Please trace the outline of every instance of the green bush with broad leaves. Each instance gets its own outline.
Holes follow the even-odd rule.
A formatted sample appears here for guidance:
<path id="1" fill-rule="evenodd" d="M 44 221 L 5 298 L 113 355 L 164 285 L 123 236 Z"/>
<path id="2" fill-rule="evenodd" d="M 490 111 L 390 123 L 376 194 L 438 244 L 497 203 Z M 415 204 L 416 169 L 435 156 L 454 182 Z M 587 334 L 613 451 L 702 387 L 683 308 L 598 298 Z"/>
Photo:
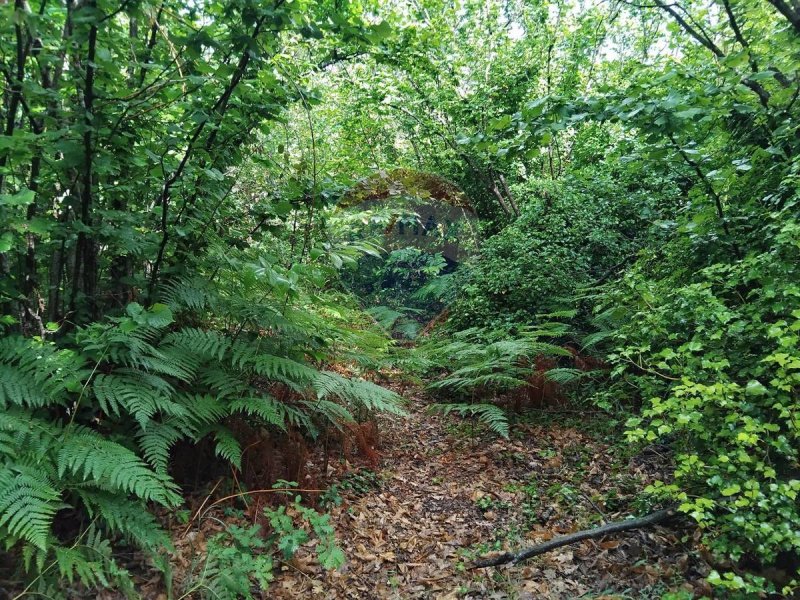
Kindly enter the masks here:
<path id="1" fill-rule="evenodd" d="M 452 322 L 457 327 L 536 322 L 536 315 L 575 308 L 580 290 L 612 276 L 632 260 L 648 238 L 650 218 L 657 214 L 653 199 L 653 188 L 662 187 L 658 200 L 669 206 L 668 194 L 673 186 L 668 177 L 654 176 L 644 181 L 637 181 L 623 170 L 616 172 L 606 164 L 581 169 L 566 175 L 563 180 L 545 185 L 532 181 L 516 188 L 522 214 L 518 219 L 485 242 L 480 253 L 457 278 L 459 290 L 452 312 Z"/>
<path id="2" fill-rule="evenodd" d="M 624 276 L 611 298 L 627 309 L 626 324 L 615 333 L 616 350 L 609 356 L 615 364 L 614 374 L 641 391 L 642 413 L 628 420 L 627 439 L 636 443 L 668 442 L 674 451 L 675 465 L 674 480 L 651 485 L 648 492 L 674 502 L 706 532 L 708 546 L 720 557 L 737 562 L 745 558 L 772 565 L 780 554 L 800 554 L 800 403 L 800 223 L 793 215 L 797 202 L 790 202 L 783 211 L 763 216 L 766 251 L 752 252 L 737 262 L 712 264 L 694 273 L 675 271 L 673 276 L 653 279 L 644 263 Z M 713 575 L 713 584 L 751 594 L 772 584 L 759 577 L 724 572 Z"/>

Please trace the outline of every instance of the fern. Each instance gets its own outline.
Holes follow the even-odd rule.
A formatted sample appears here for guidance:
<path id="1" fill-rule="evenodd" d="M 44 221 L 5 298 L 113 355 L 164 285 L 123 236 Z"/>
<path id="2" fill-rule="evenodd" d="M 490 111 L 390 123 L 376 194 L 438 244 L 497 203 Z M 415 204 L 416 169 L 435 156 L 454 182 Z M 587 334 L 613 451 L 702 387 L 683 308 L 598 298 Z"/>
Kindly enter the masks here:
<path id="1" fill-rule="evenodd" d="M 586 375 L 586 372 L 572 368 L 554 368 L 545 372 L 545 377 L 549 380 L 561 385 L 565 385 L 577 382 L 579 380 Z"/>
<path id="2" fill-rule="evenodd" d="M 108 488 L 132 493 L 144 500 L 151 500 L 166 506 L 176 506 L 182 502 L 176 485 L 165 476 L 154 472 L 134 453 L 125 447 L 87 431 L 65 436 L 58 452 L 58 474 L 61 478 L 67 473 L 81 477 L 84 481 L 91 480 Z"/>
<path id="3" fill-rule="evenodd" d="M 334 397 L 358 406 L 371 410 L 390 413 L 402 416 L 407 414 L 403 407 L 403 399 L 392 391 L 362 379 L 350 379 L 333 372 L 318 372 L 313 382 L 313 386 L 319 399 Z"/>
<path id="4" fill-rule="evenodd" d="M 216 455 L 239 469 L 243 449 L 225 423 L 233 415 L 241 415 L 258 426 L 297 431 L 315 438 L 323 425 L 339 427 L 364 410 L 405 414 L 398 395 L 370 382 L 318 369 L 336 352 L 363 364 L 376 364 L 390 344 L 375 326 L 362 331 L 342 316 L 331 318 L 340 305 L 331 303 L 326 314 L 294 309 L 269 294 L 273 284 L 251 269 L 253 281 L 237 281 L 229 275 L 218 289 L 198 280 L 175 280 L 162 289 L 163 303 L 146 308 L 134 303 L 121 315 L 77 329 L 57 345 L 14 335 L 0 338 L 0 539 L 7 548 L 14 548 L 37 583 L 30 591 L 58 596 L 64 582 L 80 581 L 85 586 L 131 587 L 130 575 L 113 561 L 114 544 L 121 539 L 140 547 L 163 570 L 168 565 L 160 553 L 170 542 L 149 508 L 152 502 L 170 508 L 181 504 L 178 487 L 169 475 L 170 451 L 179 441 L 214 437 Z M 57 516 L 64 508 L 88 518 L 91 525 L 66 542 L 54 534 Z M 276 382 L 293 391 L 290 401 L 280 401 L 263 391 Z M 218 309 L 223 316 L 213 319 L 205 312 Z"/>
<path id="5" fill-rule="evenodd" d="M 207 370 L 202 371 L 197 381 L 214 393 L 218 398 L 239 397 L 247 394 L 250 388 L 247 376 L 241 372 L 234 372 L 218 364 Z"/>
<path id="6" fill-rule="evenodd" d="M 196 354 L 204 358 L 220 361 L 229 349 L 231 344 L 230 340 L 219 333 L 214 331 L 191 328 L 187 328 L 167 335 L 164 340 L 164 344 L 185 348 L 189 348 Z"/>
<path id="7" fill-rule="evenodd" d="M 335 402 L 323 399 L 312 401 L 303 401 L 302 405 L 308 408 L 314 414 L 320 416 L 333 426 L 340 430 L 342 429 L 341 424 L 354 422 L 355 420 L 351 413 L 343 406 Z"/>
<path id="8" fill-rule="evenodd" d="M 13 540 L 23 539 L 40 549 L 44 550 L 48 547 L 52 523 L 57 511 L 63 507 L 60 493 L 37 466 L 23 463 L 16 463 L 0 467 L 0 531 Z"/>
<path id="9" fill-rule="evenodd" d="M 9 365 L 0 365 L 0 406 L 5 407 L 11 405 L 24 405 L 32 407 L 40 407 L 45 405 L 49 402 L 47 396 L 37 384 L 30 379 L 29 375 L 20 369 Z"/>
<path id="10" fill-rule="evenodd" d="M 509 436 L 509 426 L 508 419 L 504 411 L 500 408 L 491 404 L 447 404 L 431 404 L 428 411 L 445 415 L 456 413 L 463 417 L 467 415 L 474 416 L 482 423 L 486 425 L 491 431 L 507 439 Z"/>
<path id="11" fill-rule="evenodd" d="M 295 384 L 299 382 L 310 382 L 317 376 L 317 370 L 289 358 L 263 354 L 254 357 L 250 363 L 254 371 L 265 378 Z"/>
<path id="12" fill-rule="evenodd" d="M 251 416 L 257 416 L 266 423 L 277 426 L 282 429 L 286 429 L 287 411 L 287 406 L 268 396 L 260 396 L 237 399 L 230 404 L 230 410 L 233 412 L 241 412 Z"/>
<path id="13" fill-rule="evenodd" d="M 425 366 L 428 372 L 437 371 L 438 378 L 431 380 L 426 387 L 430 390 L 448 392 L 454 395 L 456 400 L 493 398 L 514 389 L 527 385 L 531 372 L 531 366 L 537 356 L 571 356 L 568 350 L 544 340 L 564 333 L 565 329 L 561 323 L 542 323 L 534 327 L 524 328 L 512 336 L 508 331 L 472 328 L 457 332 L 449 339 L 433 339 L 420 348 L 427 362 Z M 508 437 L 508 420 L 503 411 L 492 403 L 462 403 L 434 404 L 435 410 L 447 414 L 451 412 L 473 415 L 495 432 L 503 436 Z M 576 377 L 575 369 L 553 369 L 550 377 L 565 380 Z M 559 313 L 562 317 L 568 313 Z"/>
<path id="14" fill-rule="evenodd" d="M 147 509 L 146 504 L 134 502 L 120 502 L 118 496 L 113 493 L 100 490 L 80 490 L 76 491 L 84 502 L 90 517 L 101 517 L 104 523 L 110 531 L 121 534 L 124 538 L 142 548 L 155 553 L 172 547 L 170 539 L 166 532 L 159 526 L 155 518 Z"/>
<path id="15" fill-rule="evenodd" d="M 144 457 L 158 473 L 166 473 L 170 456 L 170 448 L 181 439 L 188 435 L 189 431 L 182 431 L 172 423 L 153 422 L 149 424 L 146 431 L 140 431 L 136 436 L 139 447 Z"/>
<path id="16" fill-rule="evenodd" d="M 403 313 L 386 306 L 377 306 L 368 308 L 366 312 L 371 315 L 382 328 L 387 331 L 391 331 L 397 321 L 403 317 Z"/>
<path id="17" fill-rule="evenodd" d="M 209 424 L 218 422 L 224 419 L 229 413 L 228 408 L 222 403 L 220 399 L 208 394 L 200 394 L 180 393 L 175 396 L 176 401 L 186 409 L 187 413 L 185 418 L 181 420 L 187 431 L 195 431 Z"/>
<path id="18" fill-rule="evenodd" d="M 159 411 L 166 415 L 181 416 L 186 414 L 186 409 L 168 398 L 173 392 L 172 387 L 160 377 L 127 369 L 117 371 L 122 374 L 98 375 L 93 382 L 92 389 L 101 409 L 108 415 L 114 414 L 119 417 L 121 408 L 134 417 L 144 430 L 152 418 Z"/>
<path id="19" fill-rule="evenodd" d="M 237 469 L 241 469 L 241 465 L 242 449 L 238 441 L 232 433 L 227 428 L 220 426 L 215 426 L 210 430 L 212 431 L 216 442 L 215 449 L 215 453 L 229 462 L 234 465 Z"/>
<path id="20" fill-rule="evenodd" d="M 176 312 L 186 309 L 196 312 L 200 312 L 214 307 L 216 295 L 215 290 L 209 286 L 208 281 L 202 278 L 188 278 L 175 280 L 164 285 L 161 290 L 162 296 L 169 307 Z"/>

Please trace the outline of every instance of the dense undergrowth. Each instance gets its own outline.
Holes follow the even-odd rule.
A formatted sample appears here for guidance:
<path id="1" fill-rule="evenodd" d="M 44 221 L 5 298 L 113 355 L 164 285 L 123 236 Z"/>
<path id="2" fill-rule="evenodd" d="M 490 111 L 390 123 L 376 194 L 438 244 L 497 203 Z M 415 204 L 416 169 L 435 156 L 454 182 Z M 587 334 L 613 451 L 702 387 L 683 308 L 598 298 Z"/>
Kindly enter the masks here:
<path id="1" fill-rule="evenodd" d="M 674 475 L 641 490 L 642 506 L 674 505 L 700 533 L 696 549 L 715 564 L 708 582 L 728 597 L 789 594 L 797 588 L 800 557 L 798 390 L 800 383 L 800 212 L 800 10 L 784 0 L 585 5 L 569 1 L 365 2 L 88 1 L 0 3 L 0 122 L 0 525 L 4 587 L 14 595 L 91 596 L 103 587 L 137 595 L 131 568 L 157 568 L 168 596 L 246 597 L 269 585 L 275 564 L 315 536 L 320 564 L 334 569 L 344 561 L 330 522 L 300 490 L 308 446 L 339 447 L 359 446 L 373 463 L 378 457 L 365 437 L 380 412 L 403 418 L 403 398 L 374 382 L 397 376 L 423 387 L 436 399 L 429 410 L 467 416 L 506 438 L 526 408 L 602 411 L 631 452 L 659 445 Z M 238 487 L 225 501 L 252 518 L 251 527 L 231 523 L 207 544 L 202 557 L 174 584 L 169 524 L 210 498 L 221 480 Z M 261 487 L 272 502 L 262 506 L 247 499 Z M 133 567 L 121 559 L 134 549 L 145 556 Z"/>

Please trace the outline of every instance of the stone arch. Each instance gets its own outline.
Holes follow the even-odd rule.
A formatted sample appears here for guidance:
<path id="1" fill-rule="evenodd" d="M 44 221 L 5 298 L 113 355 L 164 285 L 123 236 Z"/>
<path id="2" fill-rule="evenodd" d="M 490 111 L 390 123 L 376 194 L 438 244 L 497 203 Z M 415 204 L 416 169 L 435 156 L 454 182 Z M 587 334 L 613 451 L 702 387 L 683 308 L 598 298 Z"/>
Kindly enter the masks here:
<path id="1" fill-rule="evenodd" d="M 404 168 L 398 168 L 388 171 L 380 171 L 362 180 L 345 194 L 339 204 L 340 208 L 349 208 L 363 203 L 380 201 L 394 197 L 405 196 L 434 200 L 474 212 L 472 207 L 466 195 L 460 187 L 447 179 L 436 174 Z"/>
<path id="2" fill-rule="evenodd" d="M 364 208 L 412 199 L 416 202 L 414 209 L 418 220 L 414 225 L 409 226 L 394 218 L 384 230 L 387 248 L 410 246 L 441 252 L 448 261 L 458 264 L 466 256 L 465 250 L 472 245 L 464 245 L 460 234 L 452 235 L 453 231 L 464 231 L 459 224 L 474 220 L 475 213 L 466 195 L 458 185 L 439 175 L 411 169 L 399 168 L 388 171 L 380 171 L 362 180 L 345 193 L 338 205 L 339 209 L 344 210 L 359 206 Z M 472 239 L 476 239 L 474 227 L 469 226 Z"/>

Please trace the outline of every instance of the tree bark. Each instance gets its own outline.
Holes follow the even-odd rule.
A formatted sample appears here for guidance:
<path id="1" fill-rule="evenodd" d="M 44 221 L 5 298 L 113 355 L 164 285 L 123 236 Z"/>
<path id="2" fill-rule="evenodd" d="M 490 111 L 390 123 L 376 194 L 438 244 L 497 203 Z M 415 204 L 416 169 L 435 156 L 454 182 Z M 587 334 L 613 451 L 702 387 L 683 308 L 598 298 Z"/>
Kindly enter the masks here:
<path id="1" fill-rule="evenodd" d="M 92 229 L 93 223 L 93 138 L 94 122 L 93 107 L 95 95 L 94 85 L 95 75 L 95 60 L 97 40 L 97 23 L 92 23 L 89 32 L 85 74 L 85 83 L 83 92 L 84 118 L 83 149 L 84 153 L 79 193 L 80 203 L 80 220 L 83 226 L 78 235 L 76 246 L 76 256 L 71 303 L 71 309 L 77 311 L 77 297 L 79 292 L 83 292 L 88 314 L 77 316 L 80 320 L 84 315 L 90 320 L 95 320 L 97 316 L 97 249 Z M 87 3 L 88 8 L 96 8 L 96 0 Z"/>

